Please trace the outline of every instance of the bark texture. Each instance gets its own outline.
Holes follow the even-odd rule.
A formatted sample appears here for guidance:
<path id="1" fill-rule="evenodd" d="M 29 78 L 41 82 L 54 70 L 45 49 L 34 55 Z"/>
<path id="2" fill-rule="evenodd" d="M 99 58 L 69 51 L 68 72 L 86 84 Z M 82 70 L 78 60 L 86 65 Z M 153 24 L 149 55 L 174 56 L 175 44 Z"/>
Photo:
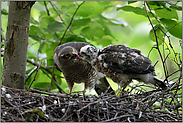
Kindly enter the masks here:
<path id="1" fill-rule="evenodd" d="M 5 49 L 3 63 L 3 71 L 2 84 L 13 88 L 24 88 L 25 72 L 26 67 L 27 51 L 28 41 L 29 31 L 30 13 L 32 5 L 36 2 L 16 1 L 11 1 L 9 6 L 8 23 L 6 37 L 5 45 Z"/>

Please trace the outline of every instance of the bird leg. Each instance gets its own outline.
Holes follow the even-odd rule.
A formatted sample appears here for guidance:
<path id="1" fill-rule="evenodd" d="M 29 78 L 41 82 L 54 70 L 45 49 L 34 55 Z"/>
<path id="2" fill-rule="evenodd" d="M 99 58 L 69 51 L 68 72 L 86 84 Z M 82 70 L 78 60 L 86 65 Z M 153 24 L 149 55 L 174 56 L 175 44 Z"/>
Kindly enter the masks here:
<path id="1" fill-rule="evenodd" d="M 69 90 L 70 90 L 69 94 L 71 94 L 73 87 L 70 87 Z"/>
<path id="2" fill-rule="evenodd" d="M 83 91 L 84 94 L 86 91 L 86 86 Z"/>
<path id="3" fill-rule="evenodd" d="M 116 94 L 117 97 L 118 95 L 119 94 L 121 89 L 122 89 L 122 85 L 121 87 L 122 83 L 123 80 L 122 79 L 118 85 L 118 92 Z M 119 87 L 120 85 L 120 89 Z"/>
<path id="4" fill-rule="evenodd" d="M 120 92 L 120 95 L 118 96 L 122 96 L 121 95 L 120 91 L 123 92 L 127 86 L 127 85 L 124 87 L 120 87 L 120 89 L 118 89 L 118 92 L 116 94 L 117 97 Z M 121 91 L 121 89 L 122 89 L 122 90 Z"/>
<path id="5" fill-rule="evenodd" d="M 87 88 L 85 83 L 85 87 L 83 91 L 83 98 L 84 102 L 86 100 L 85 93 Z"/>
<path id="6" fill-rule="evenodd" d="M 120 87 L 120 89 L 118 88 L 118 92 L 116 93 L 116 96 L 118 96 L 118 94 L 120 93 L 120 90 L 122 89 L 122 87 Z M 120 96 L 120 95 L 119 96 Z"/>
<path id="7" fill-rule="evenodd" d="M 116 94 L 117 97 L 119 93 L 120 93 L 120 91 L 123 92 L 129 83 L 129 81 L 127 81 L 128 82 L 122 83 L 123 82 L 123 80 L 120 81 L 120 83 L 118 85 L 120 85 L 120 89 L 118 88 L 118 92 Z M 119 96 L 121 96 L 121 94 Z M 123 88 L 123 89 L 122 88 Z M 122 90 L 121 89 L 122 89 Z"/>
<path id="8" fill-rule="evenodd" d="M 67 82 L 70 92 L 68 93 L 71 94 L 73 87 L 74 83 Z"/>

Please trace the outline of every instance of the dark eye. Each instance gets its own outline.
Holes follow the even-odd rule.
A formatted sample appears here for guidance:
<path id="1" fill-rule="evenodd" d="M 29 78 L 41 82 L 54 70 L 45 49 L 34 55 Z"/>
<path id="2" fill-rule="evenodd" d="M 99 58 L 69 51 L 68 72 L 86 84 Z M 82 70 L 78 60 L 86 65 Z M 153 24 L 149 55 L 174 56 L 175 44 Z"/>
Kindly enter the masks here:
<path id="1" fill-rule="evenodd" d="M 80 56 L 86 57 L 84 58 L 89 59 L 90 57 L 90 56 L 86 54 L 88 53 L 83 52 L 79 53 L 82 55 Z"/>
<path id="2" fill-rule="evenodd" d="M 81 52 L 80 54 L 86 56 L 87 54 L 85 52 Z"/>
<path id="3" fill-rule="evenodd" d="M 70 54 L 65 54 L 64 57 L 68 59 L 70 56 Z"/>

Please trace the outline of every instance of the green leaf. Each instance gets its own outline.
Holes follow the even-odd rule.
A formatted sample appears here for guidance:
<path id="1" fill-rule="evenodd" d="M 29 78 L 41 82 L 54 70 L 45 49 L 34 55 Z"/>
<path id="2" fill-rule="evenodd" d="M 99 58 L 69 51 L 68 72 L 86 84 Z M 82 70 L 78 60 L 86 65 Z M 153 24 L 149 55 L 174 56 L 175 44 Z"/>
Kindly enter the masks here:
<path id="1" fill-rule="evenodd" d="M 29 34 L 34 34 L 39 35 L 43 34 L 39 27 L 32 25 L 30 27 Z"/>
<path id="2" fill-rule="evenodd" d="M 95 16 L 102 13 L 104 10 L 103 6 L 102 6 L 96 1 L 86 1 L 80 8 L 76 14 L 77 16 L 86 17 L 90 17 Z"/>
<path id="3" fill-rule="evenodd" d="M 124 27 L 129 25 L 128 24 L 125 20 L 124 20 L 121 18 L 115 18 L 117 19 L 112 19 L 110 20 L 112 24 L 113 23 L 115 25 L 120 25 Z"/>
<path id="4" fill-rule="evenodd" d="M 95 27 L 93 30 L 93 37 L 96 37 L 100 39 L 101 37 L 105 35 L 104 30 L 103 28 L 99 27 Z"/>
<path id="5" fill-rule="evenodd" d="M 93 32 L 92 33 L 92 29 L 88 26 L 84 28 L 83 28 L 80 33 L 80 34 L 89 39 L 93 39 L 93 37 L 91 36 Z"/>
<path id="6" fill-rule="evenodd" d="M 46 52 L 47 58 L 48 59 L 53 59 L 53 56 L 54 50 L 49 50 L 53 48 L 54 49 L 58 46 L 58 42 L 48 42 L 50 43 L 46 42 L 44 48 L 43 47 L 43 52 Z M 48 67 L 50 65 L 54 65 L 52 64 L 48 64 L 47 62 Z M 52 62 L 53 62 L 53 61 L 52 60 Z"/>
<path id="7" fill-rule="evenodd" d="M 97 1 L 98 5 L 99 4 L 105 8 L 110 7 L 115 5 L 117 4 L 113 1 Z"/>
<path id="8" fill-rule="evenodd" d="M 137 14 L 142 15 L 146 17 L 147 17 L 147 15 L 145 9 L 143 9 L 139 7 L 127 6 L 122 6 L 124 7 L 119 7 L 118 6 L 117 11 L 122 9 L 122 10 L 130 12 L 133 12 Z M 150 17 L 153 17 L 151 13 L 148 13 Z"/>
<path id="9" fill-rule="evenodd" d="M 35 87 L 46 88 L 44 89 L 48 88 L 49 84 L 50 86 L 50 82 L 40 82 L 38 79 L 37 83 L 35 83 L 33 87 Z M 46 77 L 48 81 L 50 79 L 47 77 L 46 76 L 43 72 L 41 75 L 44 75 L 43 79 L 44 78 Z M 40 77 L 40 79 L 41 79 L 41 78 Z"/>
<path id="10" fill-rule="evenodd" d="M 151 19 L 152 24 L 155 25 L 160 23 L 154 18 L 155 19 Z"/>
<path id="11" fill-rule="evenodd" d="M 51 22 L 55 21 L 52 17 L 46 16 L 42 16 L 44 17 L 41 17 L 40 23 L 40 27 L 43 28 L 47 28 L 47 27 Z"/>
<path id="12" fill-rule="evenodd" d="M 174 19 L 172 18 L 177 19 L 178 19 L 178 16 L 176 10 L 172 9 L 169 10 L 165 8 L 163 8 L 155 10 L 156 15 L 161 18 L 170 19 Z"/>
<path id="13" fill-rule="evenodd" d="M 45 11 L 40 11 L 39 14 L 40 12 L 40 17 L 42 20 L 42 17 L 49 17 L 47 12 Z"/>
<path id="14" fill-rule="evenodd" d="M 35 40 L 38 41 L 42 40 L 40 39 L 42 38 L 37 35 L 29 34 L 29 38 L 30 37 Z"/>
<path id="15" fill-rule="evenodd" d="M 128 4 L 134 3 L 138 1 L 128 1 Z"/>
<path id="16" fill-rule="evenodd" d="M 75 2 L 73 1 L 55 1 L 62 6 L 69 6 L 73 4 Z"/>
<path id="17" fill-rule="evenodd" d="M 82 37 L 78 35 L 74 35 L 68 34 L 70 35 L 66 35 L 62 41 L 62 45 L 63 43 L 72 42 L 87 42 L 85 38 L 82 36 Z"/>
<path id="18" fill-rule="evenodd" d="M 8 15 L 8 11 L 6 9 L 2 9 L 1 12 L 1 14 L 6 15 Z"/>
<path id="19" fill-rule="evenodd" d="M 163 1 L 147 1 L 148 4 L 151 5 L 164 6 L 165 6 L 166 3 Z"/>
<path id="20" fill-rule="evenodd" d="M 93 23 L 95 24 L 89 24 L 91 25 L 84 28 L 81 30 L 80 34 L 87 38 L 91 40 L 99 39 L 100 38 L 105 34 L 103 29 L 102 28 L 97 26 L 97 24 Z"/>
<path id="21" fill-rule="evenodd" d="M 84 19 L 78 19 L 73 21 L 72 25 L 71 25 L 73 29 L 75 29 L 79 28 L 83 26 L 86 26 L 88 24 L 90 24 L 88 23 L 92 20 L 90 18 L 86 18 Z"/>
<path id="22" fill-rule="evenodd" d="M 160 21 L 164 24 L 165 28 L 169 31 L 169 33 L 178 38 L 182 39 L 182 22 L 180 22 L 173 20 L 164 19 L 160 19 Z"/>
<path id="23" fill-rule="evenodd" d="M 40 41 L 41 39 L 42 36 L 44 40 L 44 35 L 40 28 L 36 26 L 32 25 L 30 26 L 29 35 L 30 37 L 37 41 Z"/>
<path id="24" fill-rule="evenodd" d="M 43 52 L 42 51 L 42 50 L 45 44 L 45 42 L 41 42 L 43 43 L 40 43 L 39 50 L 38 48 L 39 53 L 45 53 Z"/>
<path id="25" fill-rule="evenodd" d="M 152 11 L 153 10 L 161 8 L 160 6 L 156 5 L 154 5 L 148 4 Z M 149 0 L 149 2 L 150 2 L 150 1 Z"/>
<path id="26" fill-rule="evenodd" d="M 57 21 L 54 21 L 50 23 L 47 27 L 47 31 L 50 32 L 55 33 L 53 32 L 62 31 L 65 29 L 62 24 L 63 23 L 61 23 Z"/>
<path id="27" fill-rule="evenodd" d="M 164 33 L 162 31 L 164 31 L 165 32 L 165 30 L 163 28 L 160 24 L 158 24 L 156 26 L 154 26 L 154 28 L 156 30 L 156 36 L 157 36 L 158 44 L 161 45 L 164 42 Z M 151 29 L 151 31 L 149 32 L 149 37 L 152 41 L 156 42 L 156 38 L 153 29 Z M 159 30 L 158 28 L 160 28 Z M 160 29 L 162 29 L 160 30 Z M 157 30 L 156 29 L 157 29 Z M 162 31 L 161 31 L 162 30 Z"/>
<path id="28" fill-rule="evenodd" d="M 170 8 L 175 9 L 181 11 L 182 11 L 182 7 L 180 6 L 172 6 L 174 5 L 170 6 Z"/>
<path id="29" fill-rule="evenodd" d="M 97 19 L 98 25 L 99 23 L 102 27 L 105 34 L 105 35 L 109 35 L 114 38 L 113 35 L 112 35 L 110 30 L 108 26 L 109 24 L 107 23 L 110 23 L 114 25 L 115 25 L 117 24 L 113 24 L 110 19 L 108 19 L 102 16 L 102 15 L 98 16 L 101 18 L 98 20 Z"/>
<path id="30" fill-rule="evenodd" d="M 102 45 L 104 47 L 109 45 L 113 43 L 111 42 L 115 39 L 109 35 L 104 35 L 101 39 L 97 40 L 97 44 L 100 45 Z"/>
<path id="31" fill-rule="evenodd" d="M 106 24 L 105 26 L 105 23 L 101 25 L 104 27 L 102 27 L 105 35 L 109 35 L 114 38 L 110 31 L 110 30 Z"/>
<path id="32" fill-rule="evenodd" d="M 37 21 L 32 17 L 30 17 L 30 23 L 32 24 L 39 25 L 39 22 Z"/>
<path id="33" fill-rule="evenodd" d="M 31 109 L 33 110 L 29 110 L 25 113 L 31 112 L 32 113 L 36 113 L 40 115 L 38 116 L 42 116 L 40 117 L 45 118 L 45 116 L 41 109 Z"/>
<path id="34" fill-rule="evenodd" d="M 50 2 L 48 1 L 38 1 L 41 5 L 45 6 L 45 2 L 46 4 L 46 5 Z"/>

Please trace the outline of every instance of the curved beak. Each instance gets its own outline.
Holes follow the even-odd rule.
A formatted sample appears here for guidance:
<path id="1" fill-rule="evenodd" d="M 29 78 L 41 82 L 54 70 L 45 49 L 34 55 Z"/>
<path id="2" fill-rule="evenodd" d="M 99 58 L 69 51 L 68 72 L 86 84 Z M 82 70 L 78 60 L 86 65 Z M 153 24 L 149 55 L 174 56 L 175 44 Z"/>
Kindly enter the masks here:
<path id="1" fill-rule="evenodd" d="M 80 58 L 78 54 L 76 58 L 80 59 L 78 58 Z"/>

